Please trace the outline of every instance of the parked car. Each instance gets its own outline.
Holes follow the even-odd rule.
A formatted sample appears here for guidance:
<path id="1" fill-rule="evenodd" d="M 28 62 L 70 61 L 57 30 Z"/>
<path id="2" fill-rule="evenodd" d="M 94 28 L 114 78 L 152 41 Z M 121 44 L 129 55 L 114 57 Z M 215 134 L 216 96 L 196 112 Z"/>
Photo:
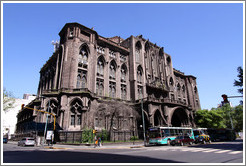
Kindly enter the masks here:
<path id="1" fill-rule="evenodd" d="M 171 145 L 175 146 L 173 145 L 179 145 L 183 146 L 185 144 L 191 144 L 189 145 L 193 144 L 194 140 L 195 139 L 192 139 L 188 136 L 177 136 L 171 143 Z"/>
<path id="2" fill-rule="evenodd" d="M 25 137 L 23 138 L 18 142 L 18 146 L 35 146 L 35 139 L 31 137 Z"/>
<path id="3" fill-rule="evenodd" d="M 7 143 L 8 142 L 8 138 L 3 138 L 3 143 Z"/>
<path id="4" fill-rule="evenodd" d="M 211 140 L 209 135 L 203 134 L 202 135 L 198 135 L 200 136 L 196 138 L 195 143 L 198 144 L 196 143 L 201 143 L 206 144 L 206 142 L 211 143 Z"/>

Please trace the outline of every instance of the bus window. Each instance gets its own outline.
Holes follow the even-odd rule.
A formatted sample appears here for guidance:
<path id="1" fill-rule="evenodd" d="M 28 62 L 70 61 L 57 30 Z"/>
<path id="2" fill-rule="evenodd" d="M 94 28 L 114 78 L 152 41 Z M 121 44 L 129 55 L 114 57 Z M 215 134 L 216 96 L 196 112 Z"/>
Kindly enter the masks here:
<path id="1" fill-rule="evenodd" d="M 169 129 L 164 129 L 165 135 L 166 136 L 170 136 L 170 134 Z"/>
<path id="2" fill-rule="evenodd" d="M 176 134 L 175 135 L 175 130 L 174 129 L 170 129 L 170 136 L 175 136 Z"/>
<path id="3" fill-rule="evenodd" d="M 155 131 L 150 131 L 149 133 L 149 137 L 152 138 L 162 137 L 160 135 L 160 134 L 159 130 L 153 130 Z"/>
<path id="4" fill-rule="evenodd" d="M 182 129 L 177 129 L 178 132 L 177 135 L 183 135 Z"/>
<path id="5" fill-rule="evenodd" d="M 200 134 L 199 130 L 194 130 L 193 132 L 195 136 L 199 136 Z"/>

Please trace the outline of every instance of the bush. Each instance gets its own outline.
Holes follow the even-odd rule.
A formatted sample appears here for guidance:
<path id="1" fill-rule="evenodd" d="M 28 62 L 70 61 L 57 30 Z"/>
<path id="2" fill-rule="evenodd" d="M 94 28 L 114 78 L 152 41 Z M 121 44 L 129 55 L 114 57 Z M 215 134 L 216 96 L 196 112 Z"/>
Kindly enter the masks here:
<path id="1" fill-rule="evenodd" d="M 97 137 L 99 137 L 103 140 L 101 141 L 109 141 L 110 140 L 109 137 L 109 133 L 107 132 L 108 131 L 103 129 L 102 132 L 97 133 Z"/>
<path id="2" fill-rule="evenodd" d="M 139 139 L 138 138 L 137 136 L 136 136 L 131 136 L 130 140 L 134 141 Z"/>
<path id="3" fill-rule="evenodd" d="M 82 141 L 82 143 L 86 143 L 93 142 L 93 129 L 85 128 L 84 130 L 83 128 L 82 137 L 81 143 Z"/>

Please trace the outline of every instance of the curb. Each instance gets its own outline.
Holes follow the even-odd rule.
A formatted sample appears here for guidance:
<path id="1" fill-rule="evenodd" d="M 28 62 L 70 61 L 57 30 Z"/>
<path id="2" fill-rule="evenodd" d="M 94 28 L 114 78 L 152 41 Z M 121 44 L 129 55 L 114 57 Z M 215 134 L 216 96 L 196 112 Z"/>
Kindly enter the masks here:
<path id="1" fill-rule="evenodd" d="M 68 149 L 66 150 L 71 149 L 84 150 L 88 149 L 86 150 L 93 149 L 129 149 L 138 148 L 142 148 L 145 146 L 133 146 L 127 147 L 117 146 L 119 147 L 115 146 L 117 147 L 105 147 L 93 148 L 95 147 L 91 148 L 70 148 L 56 147 L 43 147 L 46 149 L 61 149 L 65 150 Z"/>

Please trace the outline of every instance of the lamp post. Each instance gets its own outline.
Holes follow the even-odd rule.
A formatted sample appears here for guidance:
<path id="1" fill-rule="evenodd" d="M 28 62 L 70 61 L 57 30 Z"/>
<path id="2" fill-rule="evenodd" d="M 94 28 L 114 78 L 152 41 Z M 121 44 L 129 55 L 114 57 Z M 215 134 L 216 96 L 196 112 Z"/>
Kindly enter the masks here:
<path id="1" fill-rule="evenodd" d="M 47 113 L 46 120 L 46 121 L 44 133 L 43 145 L 44 145 L 45 139 L 47 128 L 48 119 L 48 115 Z M 49 99 L 48 111 L 49 113 L 50 101 Z M 43 96 L 42 96 L 42 97 L 46 98 Z"/>
<path id="2" fill-rule="evenodd" d="M 141 93 L 141 107 L 142 115 L 143 127 L 144 141 L 144 146 L 146 146 L 146 141 L 145 128 L 144 114 L 143 109 L 143 96 Z"/>

